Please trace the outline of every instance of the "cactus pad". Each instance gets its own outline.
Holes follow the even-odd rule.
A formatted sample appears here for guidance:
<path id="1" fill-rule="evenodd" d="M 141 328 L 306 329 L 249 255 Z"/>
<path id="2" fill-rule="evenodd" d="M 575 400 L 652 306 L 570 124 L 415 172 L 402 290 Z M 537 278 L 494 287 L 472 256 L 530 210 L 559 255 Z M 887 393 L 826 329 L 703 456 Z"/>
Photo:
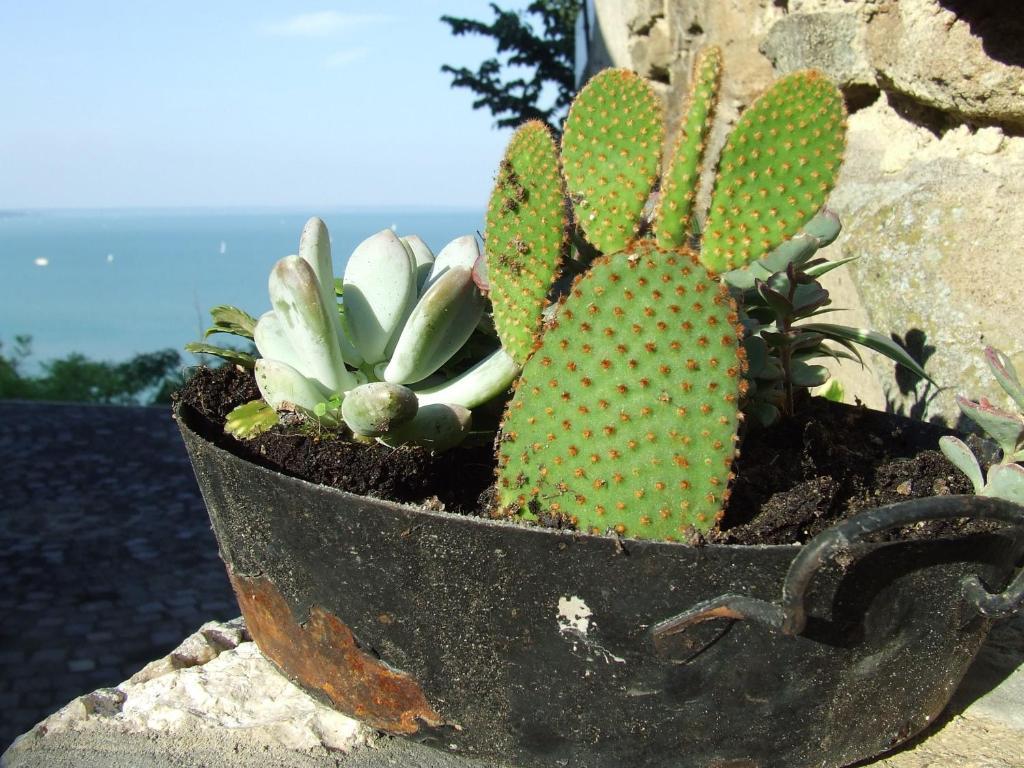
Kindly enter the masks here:
<path id="1" fill-rule="evenodd" d="M 658 244 L 666 249 L 687 245 L 693 207 L 699 187 L 707 137 L 711 127 L 718 96 L 718 88 L 722 66 L 720 48 L 712 47 L 701 52 L 694 64 L 689 101 L 675 144 L 669 166 L 663 178 L 660 196 L 654 218 L 654 228 Z"/>
<path id="2" fill-rule="evenodd" d="M 638 236 L 642 212 L 658 174 L 664 130 L 662 103 L 647 82 L 627 69 L 608 69 L 595 76 L 576 97 L 566 121 L 562 144 L 563 170 L 578 222 L 588 241 L 605 254 L 622 250 Z"/>
<path id="3" fill-rule="evenodd" d="M 503 346 L 518 364 L 524 363 L 534 348 L 548 291 L 554 280 L 567 242 L 567 216 L 555 144 L 547 127 L 539 121 L 531 121 L 519 128 L 511 140 L 501 164 L 487 212 L 485 247 L 489 285 L 495 325 Z"/>
<path id="4" fill-rule="evenodd" d="M 841 162 L 845 138 L 845 111 L 841 94 L 829 80 L 816 71 L 800 71 L 780 79 L 741 116 L 724 149 L 704 231 L 701 259 L 708 268 L 718 272 L 738 267 L 758 259 L 798 231 L 804 223 L 820 209 L 835 182 Z"/>
<path id="5" fill-rule="evenodd" d="M 690 250 L 666 251 L 644 242 L 630 253 L 598 258 L 588 273 L 576 283 L 539 348 L 527 364 L 506 414 L 499 443 L 498 492 L 502 509 L 534 518 L 556 517 L 574 523 L 582 531 L 602 533 L 609 529 L 627 537 L 679 540 L 713 527 L 722 513 L 734 455 L 743 359 L 736 309 L 725 287 L 710 277 Z"/>

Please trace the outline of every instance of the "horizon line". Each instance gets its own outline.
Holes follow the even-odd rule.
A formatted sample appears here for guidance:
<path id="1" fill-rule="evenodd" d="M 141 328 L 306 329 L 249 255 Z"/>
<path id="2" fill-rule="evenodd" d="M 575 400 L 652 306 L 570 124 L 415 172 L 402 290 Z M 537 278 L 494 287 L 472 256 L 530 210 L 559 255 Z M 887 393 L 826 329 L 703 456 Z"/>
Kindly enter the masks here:
<path id="1" fill-rule="evenodd" d="M 477 206 L 466 204 L 400 204 L 339 204 L 317 205 L 285 204 L 189 205 L 183 204 L 161 205 L 116 205 L 90 206 L 86 205 L 42 206 L 31 205 L 14 207 L 0 206 L 0 216 L 37 213 L 83 212 L 118 212 L 193 211 L 240 212 L 244 211 L 293 212 L 298 213 L 308 211 L 343 212 L 418 211 L 454 211 L 476 212 L 486 210 L 486 204 Z"/>

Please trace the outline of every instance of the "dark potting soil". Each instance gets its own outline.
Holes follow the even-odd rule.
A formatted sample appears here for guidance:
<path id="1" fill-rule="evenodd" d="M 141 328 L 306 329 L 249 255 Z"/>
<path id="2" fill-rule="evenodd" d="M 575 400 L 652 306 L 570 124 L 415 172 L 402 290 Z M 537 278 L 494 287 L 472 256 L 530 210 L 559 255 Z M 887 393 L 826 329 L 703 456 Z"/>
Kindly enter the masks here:
<path id="1" fill-rule="evenodd" d="M 914 498 L 972 492 L 971 484 L 937 449 L 938 438 L 951 430 L 859 407 L 839 405 L 811 397 L 795 416 L 767 428 L 753 427 L 743 437 L 730 498 L 720 530 L 707 538 L 721 544 L 784 544 L 802 542 L 856 512 Z M 251 373 L 229 365 L 216 369 L 199 369 L 177 397 L 198 412 L 206 423 L 203 436 L 237 455 L 280 472 L 355 493 L 468 514 L 486 514 L 489 499 L 493 498 L 494 464 L 492 446 L 461 447 L 436 456 L 417 448 L 392 449 L 378 444 L 354 444 L 308 426 L 277 426 L 252 440 L 238 441 L 222 432 L 225 415 L 236 406 L 260 397 Z M 891 532 L 890 537 L 926 537 L 989 529 L 988 524 L 965 521 L 937 521 Z"/>

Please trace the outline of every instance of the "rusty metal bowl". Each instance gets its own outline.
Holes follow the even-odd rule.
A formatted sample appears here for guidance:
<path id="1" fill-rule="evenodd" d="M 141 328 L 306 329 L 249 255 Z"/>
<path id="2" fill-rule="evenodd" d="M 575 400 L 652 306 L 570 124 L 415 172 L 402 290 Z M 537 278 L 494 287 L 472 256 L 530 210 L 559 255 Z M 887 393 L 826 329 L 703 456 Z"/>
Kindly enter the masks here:
<path id="1" fill-rule="evenodd" d="M 185 407 L 176 413 L 241 608 L 259 648 L 291 679 L 322 701 L 379 729 L 506 765 L 604 768 L 705 766 L 719 768 L 843 766 L 890 749 L 924 729 L 942 711 L 988 632 L 993 617 L 1019 610 L 1024 599 L 1024 574 L 1013 571 L 1024 551 L 1024 508 L 983 497 L 939 497 L 880 508 L 838 525 L 804 546 L 692 546 L 597 537 L 435 512 L 354 495 L 295 479 L 245 461 L 199 436 L 196 414 Z M 873 532 L 919 520 L 964 516 L 1007 522 L 995 532 L 926 541 L 864 542 Z"/>

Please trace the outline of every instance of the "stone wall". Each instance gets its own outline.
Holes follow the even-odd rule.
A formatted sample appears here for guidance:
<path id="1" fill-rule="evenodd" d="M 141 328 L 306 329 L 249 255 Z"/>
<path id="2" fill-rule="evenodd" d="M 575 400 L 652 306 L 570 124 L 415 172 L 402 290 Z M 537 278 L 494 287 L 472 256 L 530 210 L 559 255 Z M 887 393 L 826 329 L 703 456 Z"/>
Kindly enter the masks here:
<path id="1" fill-rule="evenodd" d="M 596 0 L 589 72 L 609 65 L 628 66 L 658 82 L 674 120 L 685 98 L 694 52 L 707 43 L 721 46 L 727 64 L 721 114 L 726 125 L 779 74 L 811 66 L 825 71 L 843 90 L 850 111 L 847 160 L 830 204 L 843 218 L 845 231 L 829 256 L 858 255 L 845 276 L 832 286 L 837 305 L 854 308 L 845 320 L 911 339 L 919 346 L 936 348 L 926 366 L 944 391 L 919 385 L 909 392 L 906 380 L 897 381 L 892 365 L 874 356 L 872 376 L 845 368 L 838 375 L 848 389 L 876 408 L 889 397 L 897 407 L 926 416 L 957 420 L 954 393 L 999 395 L 983 364 L 980 349 L 986 342 L 1005 350 L 1024 371 L 1024 336 L 1021 332 L 1024 281 L 1019 277 L 1024 259 L 1024 218 L 1019 212 L 1024 196 L 1024 26 L 1015 3 L 986 0 Z"/>

